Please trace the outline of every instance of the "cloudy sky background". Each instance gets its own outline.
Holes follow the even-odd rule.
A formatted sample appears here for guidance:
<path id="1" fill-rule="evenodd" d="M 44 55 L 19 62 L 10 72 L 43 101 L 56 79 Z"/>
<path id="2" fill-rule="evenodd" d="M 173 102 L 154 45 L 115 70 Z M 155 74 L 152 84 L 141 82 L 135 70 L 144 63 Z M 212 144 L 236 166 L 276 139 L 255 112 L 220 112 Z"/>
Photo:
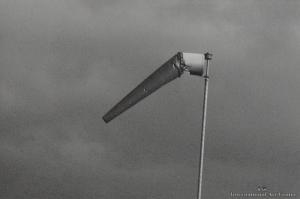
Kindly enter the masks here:
<path id="1" fill-rule="evenodd" d="M 0 198 L 45 198 L 166 199 L 196 198 L 196 190 L 203 83 L 203 79 L 186 75 L 164 87 L 109 124 L 102 122 L 103 114 L 148 75 L 178 51 L 197 52 L 211 51 L 214 55 L 211 68 L 203 194 L 203 198 L 228 198 L 230 192 L 255 192 L 258 185 L 266 185 L 269 191 L 298 193 L 300 185 L 300 88 L 300 2 L 293 0 L 238 1 L 218 0 L 203 1 L 137 0 L 126 1 L 116 0 L 0 0 Z"/>

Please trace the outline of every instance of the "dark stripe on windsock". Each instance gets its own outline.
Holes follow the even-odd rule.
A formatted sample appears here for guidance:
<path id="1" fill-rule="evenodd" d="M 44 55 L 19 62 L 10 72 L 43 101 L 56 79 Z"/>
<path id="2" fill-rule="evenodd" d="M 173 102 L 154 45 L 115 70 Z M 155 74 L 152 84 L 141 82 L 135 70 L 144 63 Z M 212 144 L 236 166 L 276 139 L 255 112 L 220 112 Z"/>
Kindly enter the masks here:
<path id="1" fill-rule="evenodd" d="M 103 120 L 107 123 L 128 109 L 158 89 L 164 85 L 180 76 L 184 72 L 180 67 L 180 53 L 178 53 L 170 59 L 148 77 L 133 90 L 127 95 L 117 104 L 103 116 Z"/>

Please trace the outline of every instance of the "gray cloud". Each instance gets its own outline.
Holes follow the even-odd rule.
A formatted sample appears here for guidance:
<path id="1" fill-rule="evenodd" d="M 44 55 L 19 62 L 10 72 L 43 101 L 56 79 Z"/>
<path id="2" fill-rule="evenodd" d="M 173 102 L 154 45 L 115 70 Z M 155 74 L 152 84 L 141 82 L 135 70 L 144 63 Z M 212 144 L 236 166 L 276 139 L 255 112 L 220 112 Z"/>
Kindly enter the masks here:
<path id="1" fill-rule="evenodd" d="M 108 125 L 102 122 L 101 117 L 109 108 L 169 57 L 181 50 L 195 52 L 212 51 L 214 55 L 209 95 L 208 123 L 206 149 L 204 195 L 209 198 L 227 197 L 230 191 L 241 192 L 255 191 L 257 185 L 263 184 L 273 191 L 296 192 L 299 185 L 299 112 L 299 55 L 299 3 L 295 1 L 185 1 L 129 1 L 66 1 L 29 0 L 25 1 L 0 1 L 0 112 L 0 154 L 1 166 L 0 170 L 1 198 L 171 198 L 195 197 L 202 93 L 202 81 L 194 77 L 185 76 L 158 91 Z"/>

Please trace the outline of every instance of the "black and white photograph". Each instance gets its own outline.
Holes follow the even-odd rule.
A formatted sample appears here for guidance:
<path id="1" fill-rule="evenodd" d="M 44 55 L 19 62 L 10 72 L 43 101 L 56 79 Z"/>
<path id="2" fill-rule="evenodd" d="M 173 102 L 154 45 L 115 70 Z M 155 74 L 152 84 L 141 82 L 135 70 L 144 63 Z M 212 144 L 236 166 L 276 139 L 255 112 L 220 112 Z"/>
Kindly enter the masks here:
<path id="1" fill-rule="evenodd" d="M 296 0 L 95 0 L 0 0 L 0 199 L 300 199 L 300 1 Z"/>

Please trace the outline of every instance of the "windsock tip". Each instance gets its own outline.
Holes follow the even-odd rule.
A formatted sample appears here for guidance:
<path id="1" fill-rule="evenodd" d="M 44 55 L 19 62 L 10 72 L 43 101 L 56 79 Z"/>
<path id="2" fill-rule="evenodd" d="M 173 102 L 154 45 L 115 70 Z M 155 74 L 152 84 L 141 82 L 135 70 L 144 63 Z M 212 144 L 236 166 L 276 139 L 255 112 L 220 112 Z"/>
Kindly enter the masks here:
<path id="1" fill-rule="evenodd" d="M 106 116 L 105 114 L 102 118 L 105 123 L 109 123 L 110 121 L 110 119 L 106 117 Z"/>

